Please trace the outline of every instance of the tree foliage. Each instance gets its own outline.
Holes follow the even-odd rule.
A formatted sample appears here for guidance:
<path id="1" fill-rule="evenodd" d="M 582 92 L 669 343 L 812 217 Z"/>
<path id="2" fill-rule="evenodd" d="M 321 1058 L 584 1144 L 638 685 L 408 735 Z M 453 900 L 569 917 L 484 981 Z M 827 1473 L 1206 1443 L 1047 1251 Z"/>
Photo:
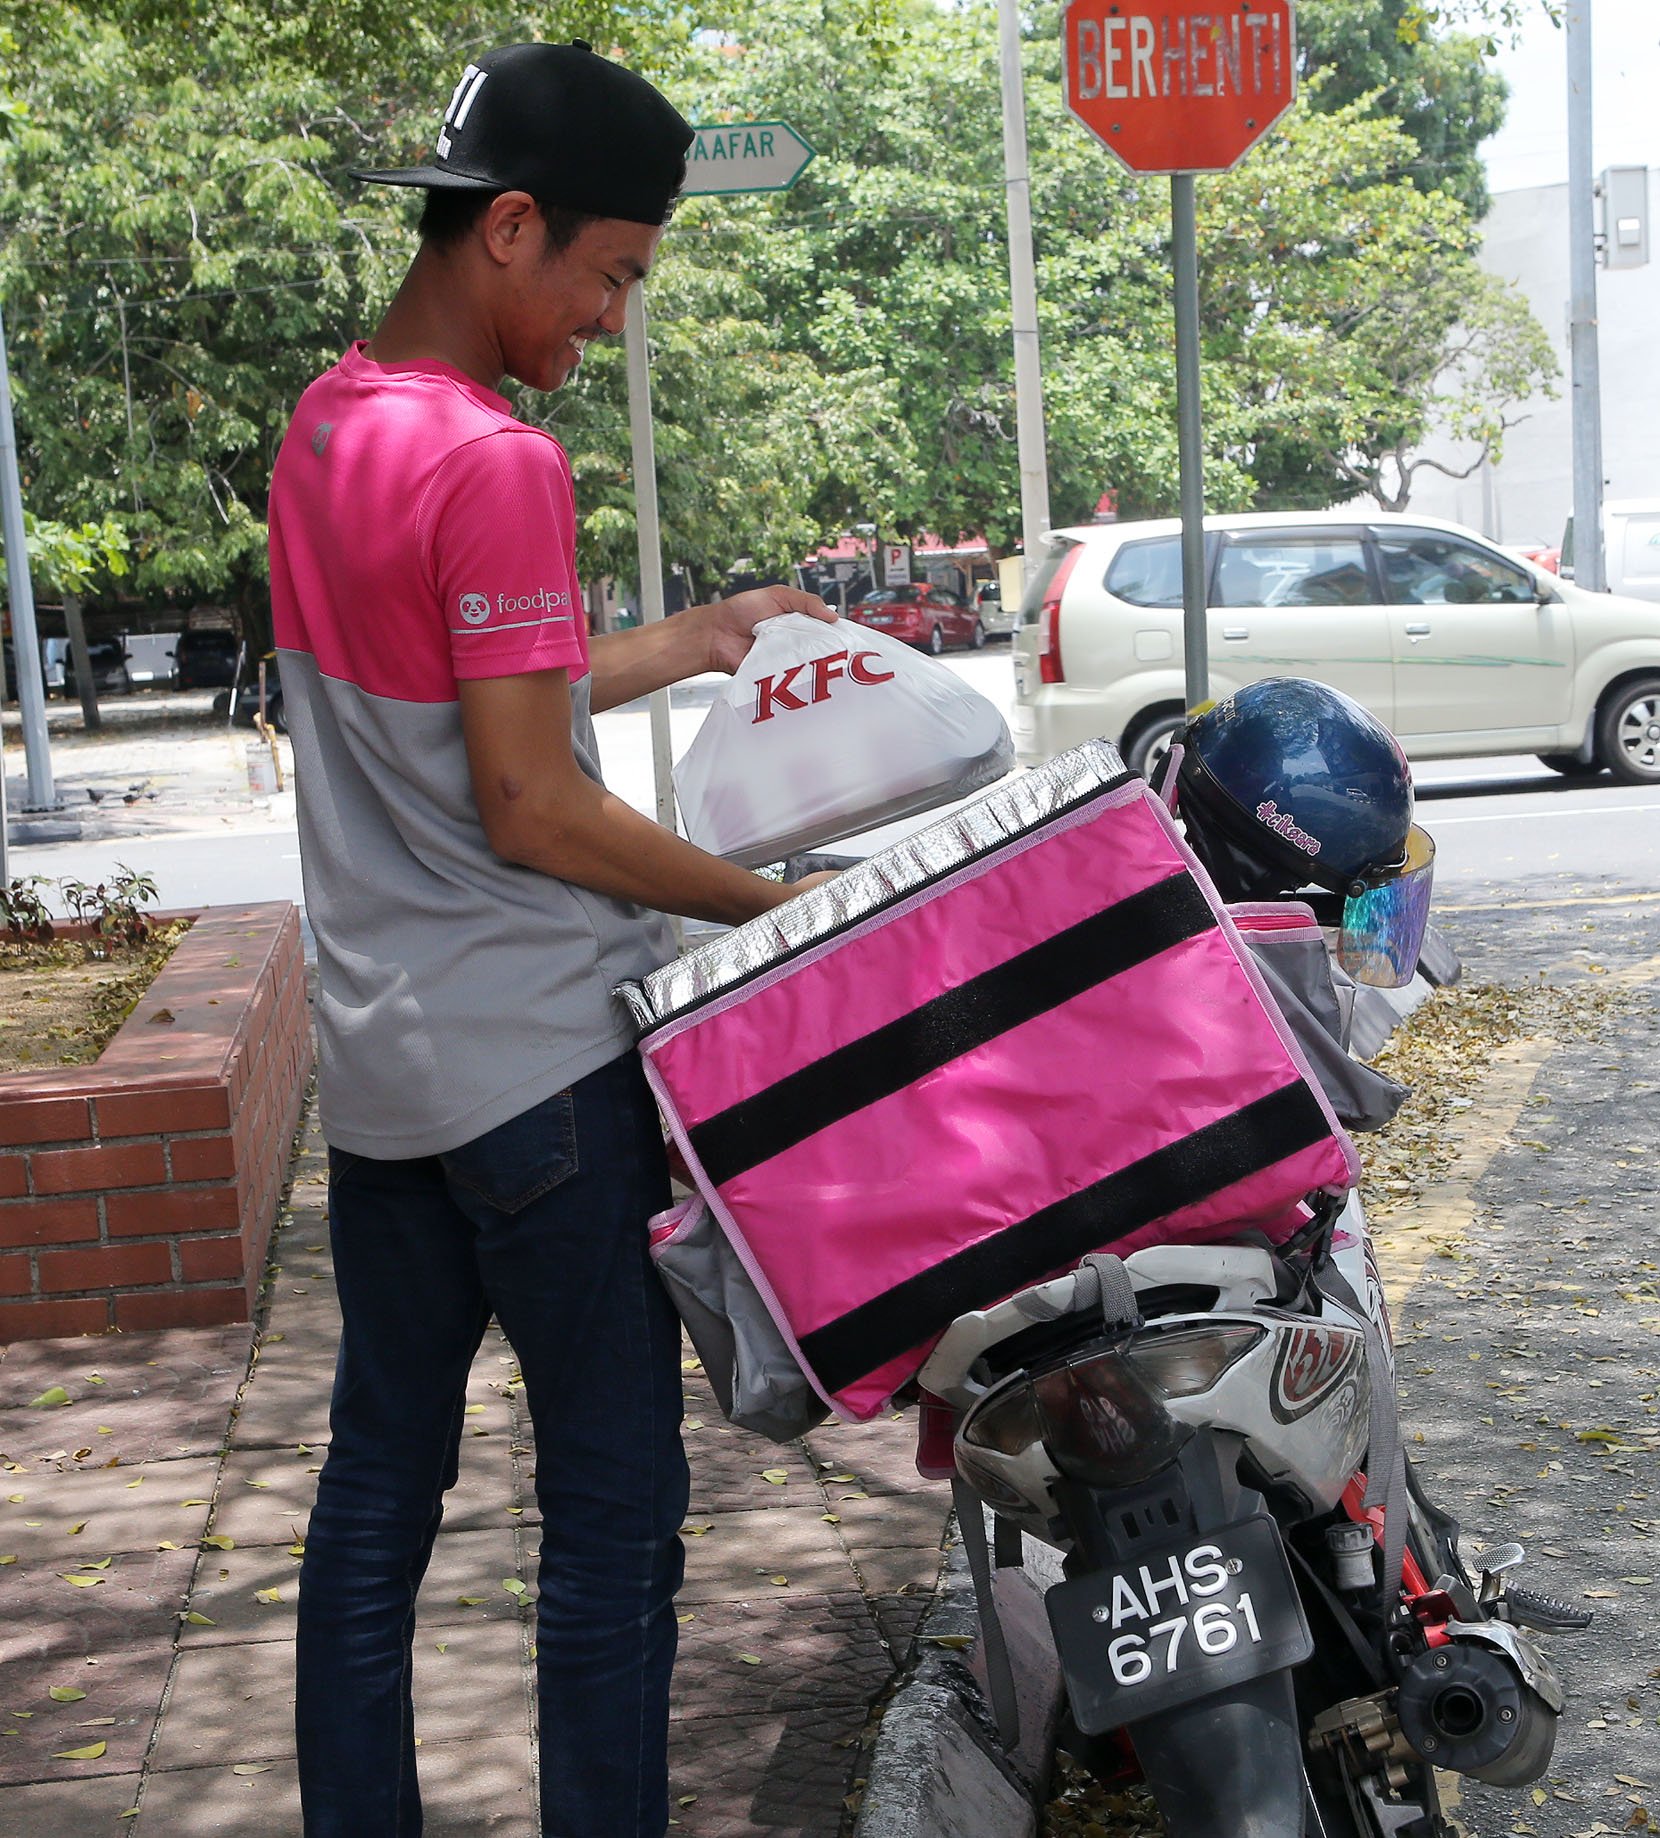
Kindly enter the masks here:
<path id="1" fill-rule="evenodd" d="M 30 505 L 45 526 L 113 530 L 126 540 L 132 591 L 234 603 L 259 633 L 265 612 L 265 491 L 277 443 L 303 385 L 373 324 L 410 254 L 409 198 L 352 183 L 348 168 L 423 158 L 462 60 L 490 42 L 582 35 L 662 82 L 693 121 L 783 117 L 819 150 L 799 185 L 783 195 L 685 200 L 648 289 L 665 556 L 705 595 L 741 556 L 772 572 L 855 521 L 1013 546 L 1019 513 L 995 4 L 983 0 L 716 0 L 697 22 L 677 0 L 577 0 L 559 7 L 433 0 L 414 17 L 391 0 L 0 0 L 0 32 L 15 40 L 0 77 L 0 264 Z M 1474 261 L 1475 150 L 1499 103 L 1492 79 L 1457 37 L 1426 31 L 1410 0 L 1304 0 L 1305 98 L 1238 170 L 1200 184 L 1208 497 L 1219 507 L 1328 504 L 1364 489 L 1399 499 L 1436 420 L 1491 444 L 1550 365 L 1542 333 Z M 1053 517 L 1080 520 L 1110 487 L 1127 513 L 1168 511 L 1177 498 L 1168 186 L 1123 172 L 1063 108 L 1056 0 L 1038 0 L 1029 18 L 1025 65 Z M 596 343 L 569 389 L 519 405 L 565 440 L 576 472 L 583 571 L 634 576 L 632 462 L 623 353 Z"/>
<path id="2" fill-rule="evenodd" d="M 1507 86 L 1491 64 L 1494 42 L 1490 32 L 1436 28 L 1418 0 L 1299 0 L 1296 20 L 1304 75 L 1320 75 L 1312 100 L 1314 107 L 1331 111 L 1364 100 L 1373 115 L 1400 123 L 1410 144 L 1399 173 L 1423 191 L 1441 189 L 1458 198 L 1476 218 L 1486 213 L 1488 194 L 1479 148 L 1502 124 Z"/>

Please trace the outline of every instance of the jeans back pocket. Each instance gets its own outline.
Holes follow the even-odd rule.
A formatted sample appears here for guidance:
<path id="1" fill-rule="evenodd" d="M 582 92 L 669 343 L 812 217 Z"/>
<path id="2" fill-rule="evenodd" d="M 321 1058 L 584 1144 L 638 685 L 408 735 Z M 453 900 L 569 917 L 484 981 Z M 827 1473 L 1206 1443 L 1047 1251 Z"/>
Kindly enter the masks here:
<path id="1" fill-rule="evenodd" d="M 569 1089 L 551 1097 L 470 1142 L 439 1157 L 449 1184 L 477 1195 L 498 1211 L 512 1215 L 568 1179 L 578 1168 L 574 1103 Z"/>

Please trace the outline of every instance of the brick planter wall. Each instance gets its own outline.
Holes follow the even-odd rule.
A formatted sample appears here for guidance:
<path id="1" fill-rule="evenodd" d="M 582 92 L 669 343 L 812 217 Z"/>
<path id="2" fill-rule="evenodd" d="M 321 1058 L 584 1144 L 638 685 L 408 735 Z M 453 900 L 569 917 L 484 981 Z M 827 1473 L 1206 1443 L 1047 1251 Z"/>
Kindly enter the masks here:
<path id="1" fill-rule="evenodd" d="M 163 970 L 95 1064 L 0 1076 L 0 1342 L 126 1328 L 219 1324 L 250 1319 L 313 1053 L 297 909 L 283 902 L 201 912 Z"/>

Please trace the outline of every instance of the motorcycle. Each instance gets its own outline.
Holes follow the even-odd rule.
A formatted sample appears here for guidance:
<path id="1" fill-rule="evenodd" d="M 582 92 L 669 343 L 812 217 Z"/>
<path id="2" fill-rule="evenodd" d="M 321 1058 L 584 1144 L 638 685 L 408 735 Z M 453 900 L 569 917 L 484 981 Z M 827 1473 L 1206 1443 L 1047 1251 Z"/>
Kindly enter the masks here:
<path id="1" fill-rule="evenodd" d="M 1550 1760 L 1564 1689 L 1531 1634 L 1587 1627 L 1591 1616 L 1514 1584 L 1520 1545 L 1487 1550 L 1473 1573 L 1460 1560 L 1457 1523 L 1429 1501 L 1398 1444 L 1390 1320 L 1358 1198 L 1314 1208 L 1303 1230 L 1282 1244 L 1171 1245 L 1087 1260 L 1078 1269 L 955 1320 L 918 1375 L 936 1429 L 947 1413 L 959 1515 L 981 1603 L 993 1699 L 1006 1742 L 1012 1738 L 1012 1693 L 1000 1676 L 982 1503 L 997 1517 L 999 1563 L 1016 1562 L 1020 1531 L 1061 1551 L 1064 1579 L 1045 1598 L 1068 1701 L 1072 1752 L 1107 1780 L 1144 1778 L 1173 1838 L 1452 1838 L 1436 1792 L 1437 1768 L 1509 1787 L 1537 1781 Z"/>

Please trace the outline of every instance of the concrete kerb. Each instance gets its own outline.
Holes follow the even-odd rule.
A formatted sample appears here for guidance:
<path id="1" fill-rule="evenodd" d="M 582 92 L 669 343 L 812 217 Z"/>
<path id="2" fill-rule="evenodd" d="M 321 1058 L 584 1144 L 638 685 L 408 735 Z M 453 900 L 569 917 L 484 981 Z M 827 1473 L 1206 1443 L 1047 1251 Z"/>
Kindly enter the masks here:
<path id="1" fill-rule="evenodd" d="M 979 1616 L 965 1552 L 953 1521 L 950 1544 L 937 1595 L 917 1636 L 915 1668 L 886 1708 L 873 1752 L 854 1838 L 1035 1838 L 1048 1785 L 1064 1692 L 1041 1596 L 1060 1577 L 1058 1553 L 1026 1539 L 1024 1568 L 997 1572 L 995 1588 L 1019 1706 L 1020 1741 L 1012 1756 L 1002 1748 L 987 1701 Z"/>

